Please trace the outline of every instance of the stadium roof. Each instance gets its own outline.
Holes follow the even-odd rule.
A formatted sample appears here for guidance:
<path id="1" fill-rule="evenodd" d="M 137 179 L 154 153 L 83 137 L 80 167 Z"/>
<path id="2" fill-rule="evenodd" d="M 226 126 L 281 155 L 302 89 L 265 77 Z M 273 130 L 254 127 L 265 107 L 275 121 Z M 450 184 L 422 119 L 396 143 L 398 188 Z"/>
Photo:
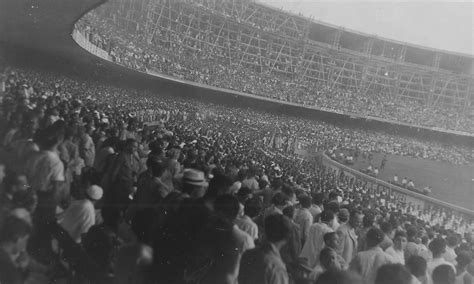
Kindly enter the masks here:
<path id="1" fill-rule="evenodd" d="M 357 34 L 366 37 L 373 38 L 393 43 L 410 47 L 413 47 L 429 51 L 437 52 L 447 54 L 454 55 L 462 57 L 474 59 L 474 54 L 467 53 L 448 50 L 439 48 L 431 47 L 425 45 L 412 43 L 390 38 L 356 30 L 338 25 L 329 23 L 319 20 L 318 20 L 313 17 L 308 17 L 294 11 L 279 8 L 265 2 L 272 2 L 268 0 L 256 0 L 256 3 L 266 8 L 281 12 L 290 14 L 297 17 L 308 20 L 308 19 L 312 22 L 318 24 L 328 27 L 345 31 L 346 32 Z M 473 29 L 472 37 L 473 45 L 474 50 L 474 27 Z"/>

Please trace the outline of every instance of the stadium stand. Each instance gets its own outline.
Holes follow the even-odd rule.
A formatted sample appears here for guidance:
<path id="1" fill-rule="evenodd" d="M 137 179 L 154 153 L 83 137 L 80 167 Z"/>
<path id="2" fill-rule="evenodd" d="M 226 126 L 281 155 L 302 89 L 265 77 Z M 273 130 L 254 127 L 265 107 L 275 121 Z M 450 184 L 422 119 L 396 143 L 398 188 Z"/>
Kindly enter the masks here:
<path id="1" fill-rule="evenodd" d="M 352 162 L 350 156 L 384 153 L 463 165 L 473 163 L 473 147 L 450 144 L 264 111 L 254 108 L 220 104 L 195 97 L 161 93 L 145 88 L 134 88 L 90 74 L 55 71 L 37 66 L 14 65 L 0 55 L 0 90 L 2 97 L 0 184 L 0 283 L 377 283 L 468 283 L 472 280 L 474 243 L 473 238 L 474 215 L 472 211 L 443 203 L 377 179 L 377 173 L 373 168 L 366 175 L 343 165 Z M 329 80 L 323 66 L 302 72 L 294 61 L 308 48 L 312 24 L 309 20 L 248 1 L 199 1 L 114 1 L 87 15 L 78 23 L 70 38 L 95 57 L 136 73 L 153 70 L 188 80 L 301 103 L 322 105 L 335 112 L 389 113 L 386 118 L 399 113 L 378 107 L 406 99 L 381 90 L 383 83 L 378 82 L 361 93 L 344 80 Z M 444 128 L 470 130 L 464 128 L 466 106 L 452 121 L 440 114 Z M 439 93 L 434 104 L 411 90 L 408 94 L 433 105 L 419 109 L 434 111 L 447 103 Z M 255 51 L 252 39 L 274 42 L 262 49 Z M 297 153 L 311 148 L 322 155 L 304 158 Z M 332 45 L 343 45 L 344 34 L 331 38 Z M 308 91 L 294 94 L 291 83 Z M 341 55 L 331 55 L 321 61 L 323 65 Z M 309 93 L 318 88 L 318 99 L 313 100 Z M 423 123 L 429 123 L 429 114 L 423 114 Z M 234 38 L 236 29 L 242 31 L 241 38 Z M 249 39 L 247 46 L 235 44 Z"/>

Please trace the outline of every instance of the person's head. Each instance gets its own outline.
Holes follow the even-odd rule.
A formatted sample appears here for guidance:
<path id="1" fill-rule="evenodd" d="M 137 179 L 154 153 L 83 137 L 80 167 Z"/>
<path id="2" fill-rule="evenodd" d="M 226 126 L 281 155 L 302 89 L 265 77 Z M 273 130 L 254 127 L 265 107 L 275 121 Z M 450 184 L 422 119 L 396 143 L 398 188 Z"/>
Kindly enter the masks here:
<path id="1" fill-rule="evenodd" d="M 446 240 L 447 240 L 447 246 L 449 246 L 451 248 L 455 248 L 458 244 L 458 239 L 456 235 L 452 234 L 448 236 Z"/>
<path id="2" fill-rule="evenodd" d="M 229 194 L 224 194 L 226 195 L 221 195 L 217 196 L 214 202 L 214 208 L 217 214 L 218 214 L 225 218 L 231 222 L 232 222 L 236 219 L 239 212 L 240 207 L 238 199 L 236 197 Z"/>
<path id="3" fill-rule="evenodd" d="M 316 206 L 321 206 L 323 204 L 324 198 L 324 193 L 320 192 L 318 193 L 314 193 L 312 194 L 312 198 L 313 204 L 318 205 Z"/>
<path id="4" fill-rule="evenodd" d="M 433 281 L 433 284 L 454 284 L 456 280 L 455 273 L 454 269 L 449 265 L 445 264 L 444 264 L 437 266 L 433 271 L 433 272 L 431 276 Z"/>
<path id="5" fill-rule="evenodd" d="M 130 154 L 135 153 L 138 149 L 138 144 L 136 140 L 131 138 L 130 138 L 125 141 L 124 150 L 124 152 Z"/>
<path id="6" fill-rule="evenodd" d="M 380 267 L 377 271 L 375 282 L 375 284 L 410 284 L 412 280 L 412 276 L 406 267 L 401 264 L 386 264 Z"/>
<path id="7" fill-rule="evenodd" d="M 205 195 L 208 184 L 205 178 L 204 172 L 198 170 L 192 169 L 185 169 L 183 174 L 182 183 L 183 184 L 182 189 L 184 193 L 188 194 L 192 197 L 199 198 L 203 197 Z"/>
<path id="8" fill-rule="evenodd" d="M 446 241 L 442 238 L 438 237 L 431 241 L 429 245 L 429 248 L 433 255 L 433 258 L 440 257 L 446 250 Z"/>
<path id="9" fill-rule="evenodd" d="M 407 235 L 408 241 L 413 242 L 414 242 L 418 234 L 418 230 L 415 226 L 411 226 L 407 228 Z"/>
<path id="10" fill-rule="evenodd" d="M 12 262 L 16 262 L 16 260 L 26 252 L 27 245 L 29 237 L 31 233 L 31 229 L 30 225 L 26 222 L 14 216 L 8 216 L 3 220 L 0 232 L 0 248 L 4 250 L 10 258 Z"/>
<path id="11" fill-rule="evenodd" d="M 349 223 L 351 227 L 355 228 L 355 229 L 360 227 L 362 224 L 363 218 L 363 214 L 361 211 L 357 210 L 353 210 L 350 215 Z"/>
<path id="12" fill-rule="evenodd" d="M 464 268 L 471 264 L 472 260 L 472 258 L 469 252 L 467 251 L 461 251 L 459 252 L 458 253 L 456 259 L 457 264 L 459 268 Z"/>
<path id="13" fill-rule="evenodd" d="M 267 240 L 272 243 L 277 244 L 283 245 L 289 239 L 291 232 L 291 222 L 286 216 L 279 214 L 272 214 L 265 218 L 264 224 L 265 228 L 265 235 Z"/>
<path id="14" fill-rule="evenodd" d="M 327 270 L 336 269 L 341 269 L 340 264 L 337 259 L 337 254 L 335 250 L 334 249 L 329 247 L 326 247 L 321 250 L 319 258 L 320 260 L 321 265 Z"/>
<path id="15" fill-rule="evenodd" d="M 326 247 L 329 247 L 335 249 L 339 246 L 339 235 L 335 232 L 327 232 L 323 237 Z"/>
<path id="16" fill-rule="evenodd" d="M 281 192 L 277 192 L 272 198 L 271 203 L 276 207 L 282 209 L 286 206 L 289 199 L 287 195 Z"/>
<path id="17" fill-rule="evenodd" d="M 231 193 L 232 180 L 227 176 L 221 173 L 215 173 L 215 174 L 211 180 L 210 180 L 207 192 L 208 195 L 215 196 L 222 194 L 227 194 Z M 242 194 L 246 192 L 242 191 L 241 196 L 242 198 Z"/>
<path id="18" fill-rule="evenodd" d="M 393 238 L 393 231 L 394 231 L 391 223 L 389 222 L 383 222 L 380 224 L 380 228 L 384 234 L 390 238 Z"/>
<path id="19" fill-rule="evenodd" d="M 370 248 L 377 246 L 383 241 L 384 237 L 384 233 L 379 229 L 375 227 L 372 227 L 367 233 L 366 238 L 367 246 Z"/>
<path id="20" fill-rule="evenodd" d="M 335 214 L 330 210 L 323 210 L 321 214 L 320 215 L 320 220 L 323 224 L 324 223 L 328 224 L 328 226 L 332 227 L 335 221 Z"/>
<path id="21" fill-rule="evenodd" d="M 245 204 L 248 199 L 252 198 L 252 190 L 251 190 L 248 188 L 245 187 L 240 189 L 239 190 L 237 193 L 237 197 L 240 203 Z"/>
<path id="22" fill-rule="evenodd" d="M 247 200 L 244 206 L 244 214 L 251 218 L 255 218 L 256 217 L 260 214 L 263 207 L 263 204 L 259 197 L 254 197 L 252 198 Z"/>
<path id="23" fill-rule="evenodd" d="M 344 271 L 345 270 L 328 270 L 320 275 L 316 281 L 315 284 L 335 284 L 333 283 L 342 284 L 364 284 L 363 280 L 360 276 L 360 275 L 352 271 L 348 270 Z"/>
<path id="24" fill-rule="evenodd" d="M 97 225 L 91 227 L 87 233 L 83 237 L 82 242 L 84 249 L 87 254 L 99 267 L 103 271 L 108 271 L 111 267 L 113 253 L 116 245 L 113 235 L 110 231 L 106 230 L 102 227 Z"/>
<path id="25" fill-rule="evenodd" d="M 17 191 L 14 193 L 12 198 L 13 208 L 23 208 L 27 210 L 28 212 L 33 213 L 36 209 L 38 203 L 38 199 L 36 194 L 35 191 L 31 190 L 20 190 L 22 191 Z"/>
<path id="26" fill-rule="evenodd" d="M 407 243 L 407 236 L 405 232 L 400 230 L 398 231 L 396 231 L 393 241 L 394 243 L 394 247 L 398 250 L 405 250 Z"/>
<path id="27" fill-rule="evenodd" d="M 347 223 L 350 217 L 350 213 L 348 209 L 344 208 L 343 208 L 339 210 L 338 217 L 340 223 Z"/>
<path id="28" fill-rule="evenodd" d="M 55 123 L 56 124 L 51 125 L 46 128 L 41 130 L 36 136 L 36 139 L 35 139 L 41 150 L 51 150 L 55 149 L 58 145 L 62 143 L 64 136 L 64 128 L 61 128 L 59 124 Z"/>
<path id="29" fill-rule="evenodd" d="M 152 176 L 157 178 L 161 178 L 164 173 L 165 173 L 167 169 L 166 162 L 156 156 L 150 156 L 147 160 L 147 165 L 148 169 L 150 169 Z"/>
<path id="30" fill-rule="evenodd" d="M 375 221 L 375 215 L 372 213 L 367 213 L 369 214 L 365 214 L 363 218 L 362 224 L 364 228 L 369 228 L 373 226 Z"/>
<path id="31" fill-rule="evenodd" d="M 289 205 L 291 206 L 287 206 L 283 209 L 282 213 L 291 220 L 293 220 L 295 216 L 295 210 L 294 206 L 293 206 Z"/>
<path id="32" fill-rule="evenodd" d="M 4 181 L 4 191 L 10 194 L 13 194 L 18 191 L 23 191 L 27 190 L 29 186 L 28 183 L 26 175 L 22 174 L 18 174 L 14 172 L 10 172 L 5 176 Z"/>
<path id="33" fill-rule="evenodd" d="M 420 278 L 425 276 L 427 267 L 427 261 L 422 256 L 416 255 L 410 256 L 411 257 L 406 260 L 406 266 L 412 275 L 417 278 Z"/>
<path id="34" fill-rule="evenodd" d="M 86 190 L 86 198 L 93 202 L 95 202 L 101 199 L 103 195 L 103 190 L 100 186 L 96 185 L 90 185 Z"/>
<path id="35" fill-rule="evenodd" d="M 310 208 L 312 203 L 312 201 L 311 197 L 305 194 L 301 194 L 303 195 L 300 195 L 298 199 L 299 199 L 300 205 L 301 203 L 302 208 Z"/>

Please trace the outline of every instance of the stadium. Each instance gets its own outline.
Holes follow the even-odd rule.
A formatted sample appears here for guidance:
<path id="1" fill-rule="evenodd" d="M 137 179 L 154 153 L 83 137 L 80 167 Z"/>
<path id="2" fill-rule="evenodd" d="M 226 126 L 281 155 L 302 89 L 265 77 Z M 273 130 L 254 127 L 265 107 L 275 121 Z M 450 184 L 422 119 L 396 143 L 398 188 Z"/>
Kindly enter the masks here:
<path id="1" fill-rule="evenodd" d="M 0 1 L 0 76 L 2 146 L 0 152 L 0 283 L 468 283 L 474 274 L 472 229 L 474 217 L 474 56 L 407 43 L 328 24 L 254 1 L 172 0 Z"/>

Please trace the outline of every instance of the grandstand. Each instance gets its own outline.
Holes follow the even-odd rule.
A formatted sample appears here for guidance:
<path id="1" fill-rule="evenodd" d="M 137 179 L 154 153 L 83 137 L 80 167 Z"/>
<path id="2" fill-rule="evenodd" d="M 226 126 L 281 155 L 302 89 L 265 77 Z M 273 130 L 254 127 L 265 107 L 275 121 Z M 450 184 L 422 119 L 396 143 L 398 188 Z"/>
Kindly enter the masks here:
<path id="1" fill-rule="evenodd" d="M 223 65 L 252 75 L 248 80 L 257 77 L 264 87 L 230 84 L 230 88 L 307 105 L 315 105 L 331 111 L 358 114 L 370 119 L 381 119 L 467 134 L 472 132 L 474 58 L 471 56 L 427 48 L 376 37 L 336 27 L 284 12 L 250 1 L 122 1 L 111 2 L 93 12 L 100 20 L 108 21 L 109 25 L 138 34 L 136 38 L 152 46 L 160 46 L 166 49 L 178 48 L 181 59 L 174 59 L 179 62 L 184 58 L 211 58 Z M 154 68 L 153 59 L 141 59 L 142 63 L 133 62 L 139 69 Z M 108 38 L 120 37 L 120 33 L 109 26 Z M 219 85 L 219 82 L 208 82 L 212 85 Z M 101 29 L 99 24 L 97 31 L 100 36 Z M 125 43 L 131 39 L 121 38 Z M 270 78 L 279 78 L 275 82 Z"/>
<path id="2" fill-rule="evenodd" d="M 0 0 L 0 204 L 0 283 L 268 283 L 349 283 L 400 284 L 425 283 L 468 283 L 474 273 L 474 216 L 472 182 L 474 129 L 472 123 L 473 57 L 425 48 L 342 29 L 247 0 L 112 0 L 105 3 L 100 0 Z M 435 183 L 432 192 L 422 189 L 421 176 Z M 391 178 L 397 172 L 401 180 Z"/>

